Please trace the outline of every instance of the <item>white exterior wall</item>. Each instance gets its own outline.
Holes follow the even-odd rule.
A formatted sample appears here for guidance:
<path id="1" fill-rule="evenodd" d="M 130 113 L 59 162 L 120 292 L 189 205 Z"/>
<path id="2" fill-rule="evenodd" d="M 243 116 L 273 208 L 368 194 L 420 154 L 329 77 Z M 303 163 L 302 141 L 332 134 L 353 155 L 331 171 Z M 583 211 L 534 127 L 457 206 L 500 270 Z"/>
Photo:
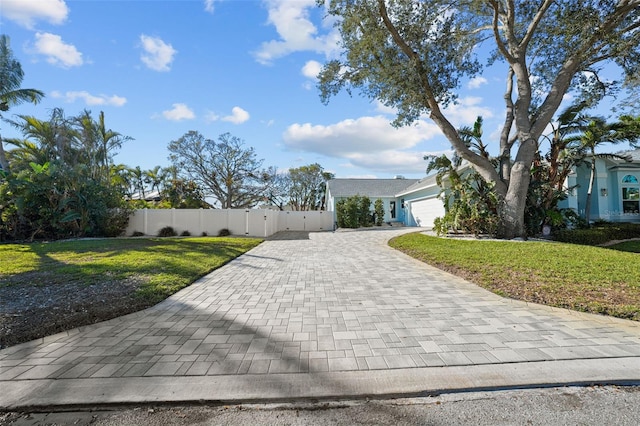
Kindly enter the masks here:
<path id="1" fill-rule="evenodd" d="M 179 235 L 186 230 L 193 236 L 200 236 L 204 231 L 210 236 L 216 236 L 221 229 L 228 229 L 232 235 L 240 235 L 260 237 L 267 237 L 281 231 L 308 231 L 312 232 L 333 230 L 333 221 L 331 213 L 323 211 L 287 212 L 270 210 L 246 209 L 146 209 L 134 211 L 124 235 L 130 235 L 135 232 L 141 232 L 147 235 L 156 236 L 159 230 L 170 225 Z"/>

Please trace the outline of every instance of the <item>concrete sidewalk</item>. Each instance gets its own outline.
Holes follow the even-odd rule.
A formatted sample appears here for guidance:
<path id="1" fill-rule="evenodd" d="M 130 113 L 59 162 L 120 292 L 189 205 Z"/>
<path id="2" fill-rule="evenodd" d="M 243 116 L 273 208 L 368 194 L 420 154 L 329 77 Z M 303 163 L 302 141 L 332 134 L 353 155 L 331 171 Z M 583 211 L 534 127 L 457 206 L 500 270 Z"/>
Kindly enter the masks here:
<path id="1" fill-rule="evenodd" d="M 0 408 L 13 410 L 64 405 L 80 407 L 106 404 L 209 401 L 229 403 L 418 395 L 455 391 L 587 383 L 640 383 L 640 323 L 506 300 L 461 279 L 414 260 L 386 246 L 388 239 L 412 229 L 374 229 L 354 232 L 280 234 L 152 308 L 120 318 L 0 350 Z"/>

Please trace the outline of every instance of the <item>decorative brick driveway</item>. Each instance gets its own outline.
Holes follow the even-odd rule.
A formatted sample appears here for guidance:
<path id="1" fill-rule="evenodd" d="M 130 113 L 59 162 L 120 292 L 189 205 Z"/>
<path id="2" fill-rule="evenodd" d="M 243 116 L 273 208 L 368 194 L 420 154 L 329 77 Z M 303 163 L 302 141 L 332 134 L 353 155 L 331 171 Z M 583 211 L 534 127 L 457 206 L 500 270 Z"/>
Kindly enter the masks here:
<path id="1" fill-rule="evenodd" d="M 156 306 L 145 311 L 13 347 L 0 351 L 0 381 L 61 379 L 233 375 L 383 370 L 406 368 L 533 362 L 541 361 L 640 357 L 640 325 L 632 322 L 538 306 L 504 299 L 451 275 L 414 260 L 386 246 L 387 239 L 411 230 L 403 229 L 280 234 Z"/>

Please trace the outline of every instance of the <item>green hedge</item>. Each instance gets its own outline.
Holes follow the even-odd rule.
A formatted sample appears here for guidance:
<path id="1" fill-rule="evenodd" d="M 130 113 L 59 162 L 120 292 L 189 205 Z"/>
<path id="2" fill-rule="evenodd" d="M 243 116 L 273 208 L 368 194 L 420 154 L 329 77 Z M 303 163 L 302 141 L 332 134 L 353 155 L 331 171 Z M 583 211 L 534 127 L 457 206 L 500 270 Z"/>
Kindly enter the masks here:
<path id="1" fill-rule="evenodd" d="M 587 245 L 599 245 L 612 240 L 619 240 L 635 238 L 640 238 L 640 224 L 632 223 L 608 223 L 594 226 L 587 229 L 565 229 L 554 231 L 554 240 L 567 243 Z"/>

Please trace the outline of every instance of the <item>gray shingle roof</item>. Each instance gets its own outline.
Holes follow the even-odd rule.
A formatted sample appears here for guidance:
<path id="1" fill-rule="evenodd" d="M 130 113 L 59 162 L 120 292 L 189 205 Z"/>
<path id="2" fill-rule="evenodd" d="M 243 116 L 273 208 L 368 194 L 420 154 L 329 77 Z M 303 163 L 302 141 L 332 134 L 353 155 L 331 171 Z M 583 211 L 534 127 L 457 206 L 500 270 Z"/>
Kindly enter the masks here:
<path id="1" fill-rule="evenodd" d="M 404 195 L 426 188 L 436 185 L 436 175 L 434 174 L 426 177 L 418 181 L 406 188 L 397 193 L 395 193 L 399 196 Z"/>
<path id="2" fill-rule="evenodd" d="M 634 150 L 628 151 L 624 154 L 627 154 L 631 156 L 634 162 L 640 162 L 640 149 L 636 149 Z"/>
<path id="3" fill-rule="evenodd" d="M 335 179 L 328 181 L 328 189 L 333 197 L 346 197 L 355 195 L 366 196 L 370 198 L 377 197 L 393 197 L 400 192 L 419 181 L 418 179 Z"/>

